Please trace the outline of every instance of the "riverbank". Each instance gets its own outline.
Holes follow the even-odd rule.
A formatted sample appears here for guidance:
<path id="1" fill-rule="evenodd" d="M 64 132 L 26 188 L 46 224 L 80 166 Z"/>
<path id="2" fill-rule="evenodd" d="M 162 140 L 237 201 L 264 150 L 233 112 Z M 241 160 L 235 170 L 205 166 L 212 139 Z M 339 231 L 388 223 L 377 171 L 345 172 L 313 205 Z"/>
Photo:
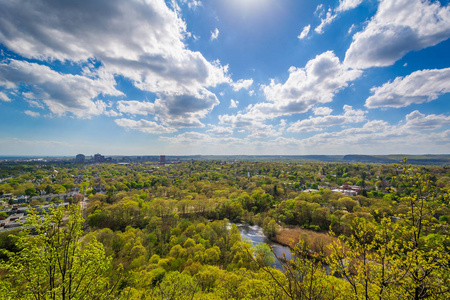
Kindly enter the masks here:
<path id="1" fill-rule="evenodd" d="M 329 252 L 327 245 L 331 243 L 335 238 L 331 237 L 327 234 L 313 231 L 301 228 L 297 226 L 287 226 L 289 227 L 284 227 L 279 230 L 276 236 L 273 240 L 275 242 L 293 249 L 294 245 L 298 243 L 300 239 L 304 240 L 306 245 L 309 246 L 310 250 L 316 253 L 323 253 L 328 256 Z"/>

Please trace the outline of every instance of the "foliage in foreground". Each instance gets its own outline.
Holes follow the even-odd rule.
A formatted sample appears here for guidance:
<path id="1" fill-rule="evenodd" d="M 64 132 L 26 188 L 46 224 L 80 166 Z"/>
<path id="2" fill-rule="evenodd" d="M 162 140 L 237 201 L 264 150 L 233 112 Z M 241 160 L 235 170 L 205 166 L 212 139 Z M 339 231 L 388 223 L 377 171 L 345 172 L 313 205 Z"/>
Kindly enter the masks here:
<path id="1" fill-rule="evenodd" d="M 210 180 L 189 182 L 175 179 L 172 185 L 155 187 L 152 191 L 162 197 L 153 197 L 146 193 L 124 192 L 91 196 L 91 214 L 87 218 L 91 228 L 85 236 L 81 229 L 83 222 L 77 205 L 71 206 L 68 213 L 59 208 L 42 219 L 35 214 L 28 218 L 26 230 L 17 235 L 16 250 L 9 253 L 2 265 L 0 288 L 2 299 L 274 299 L 450 299 L 450 243 L 448 225 L 437 219 L 436 211 L 448 211 L 448 194 L 442 189 L 436 189 L 429 176 L 404 165 L 394 167 L 399 175 L 391 178 L 392 185 L 396 190 L 380 199 L 360 197 L 341 197 L 324 192 L 313 195 L 299 194 L 292 199 L 282 200 L 286 192 L 274 185 L 269 189 L 263 186 L 255 188 L 251 193 L 220 183 L 220 189 L 213 190 Z M 241 239 L 237 228 L 222 217 L 242 218 L 260 221 L 266 235 L 276 237 L 280 220 L 291 224 L 326 227 L 331 225 L 330 239 L 334 241 L 329 246 L 311 250 L 304 240 L 294 246 L 294 260 L 281 259 L 284 272 L 271 268 L 272 257 L 265 246 L 251 247 Z M 243 188 L 250 190 L 248 181 L 241 178 Z M 371 204 L 384 203 L 382 210 Z M 214 177 L 224 176 L 216 171 Z M 185 190 L 175 188 L 184 185 Z"/>
<path id="2" fill-rule="evenodd" d="M 6 276 L 0 283 L 0 287 L 2 294 L 2 299 L 105 299 L 112 296 L 111 292 L 115 288 L 111 285 L 107 273 L 111 267 L 111 257 L 106 257 L 102 244 L 94 240 L 84 246 L 81 242 L 83 220 L 77 204 L 69 207 L 68 215 L 63 208 L 54 209 L 42 217 L 34 212 L 27 218 L 24 231 L 17 236 L 17 245 L 20 251 L 16 253 L 9 253 L 9 261 L 0 265 L 0 269 L 6 270 Z"/>

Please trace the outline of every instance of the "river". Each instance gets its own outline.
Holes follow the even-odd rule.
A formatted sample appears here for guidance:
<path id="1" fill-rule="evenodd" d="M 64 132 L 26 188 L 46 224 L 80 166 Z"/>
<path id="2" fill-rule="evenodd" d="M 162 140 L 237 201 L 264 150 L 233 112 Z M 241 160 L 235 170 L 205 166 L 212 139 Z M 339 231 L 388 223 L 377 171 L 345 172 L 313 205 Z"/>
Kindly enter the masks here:
<path id="1" fill-rule="evenodd" d="M 272 242 L 265 236 L 261 227 L 257 225 L 249 226 L 251 225 L 239 223 L 234 223 L 238 228 L 241 235 L 242 239 L 249 239 L 252 243 L 253 246 L 262 243 L 268 244 L 272 248 L 275 255 L 279 257 L 283 257 L 283 253 L 285 253 L 287 259 L 292 259 L 291 253 L 289 248 L 280 244 Z M 282 266 L 280 261 L 276 258 L 274 266 L 278 269 L 283 270 Z"/>

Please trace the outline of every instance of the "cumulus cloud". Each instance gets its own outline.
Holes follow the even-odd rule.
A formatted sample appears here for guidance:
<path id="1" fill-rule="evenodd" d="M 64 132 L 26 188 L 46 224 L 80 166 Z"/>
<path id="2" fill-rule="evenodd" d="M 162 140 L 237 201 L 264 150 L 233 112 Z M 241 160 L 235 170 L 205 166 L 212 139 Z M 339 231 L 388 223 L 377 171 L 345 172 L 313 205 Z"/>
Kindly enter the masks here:
<path id="1" fill-rule="evenodd" d="M 249 79 L 245 80 L 243 79 L 241 79 L 236 82 L 234 82 L 230 84 L 232 87 L 234 91 L 238 91 L 242 89 L 244 89 L 248 90 L 253 83 L 253 79 Z"/>
<path id="2" fill-rule="evenodd" d="M 133 115 L 155 115 L 165 124 L 175 127 L 204 127 L 200 120 L 206 116 L 219 102 L 216 95 L 204 89 L 193 95 L 185 94 L 162 94 L 153 102 L 142 102 L 133 100 L 127 101 L 126 100 L 118 101 L 117 106 L 117 110 L 121 113 Z"/>
<path id="3" fill-rule="evenodd" d="M 309 33 L 311 25 L 310 24 L 306 26 L 305 26 L 302 31 L 298 36 L 299 39 L 304 39 Z"/>
<path id="4" fill-rule="evenodd" d="M 261 122 L 256 122 L 252 116 L 247 115 L 240 112 L 236 115 L 220 115 L 219 118 L 219 124 L 223 124 L 230 125 L 234 128 L 244 128 L 251 129 L 254 125 L 261 124 Z"/>
<path id="5" fill-rule="evenodd" d="M 405 107 L 414 104 L 418 104 L 431 101 L 436 99 L 441 95 L 450 92 L 450 68 L 444 69 L 422 70 L 413 73 L 405 77 L 397 77 L 394 81 L 386 83 L 379 87 L 375 87 L 371 89 L 372 94 L 366 101 L 365 106 L 369 108 L 390 107 Z"/>
<path id="6" fill-rule="evenodd" d="M 176 129 L 168 127 L 158 124 L 155 122 L 150 121 L 142 119 L 138 121 L 124 118 L 120 118 L 122 119 L 118 119 L 114 120 L 117 125 L 128 129 L 137 130 L 145 133 L 158 134 L 163 134 L 176 132 Z"/>
<path id="7" fill-rule="evenodd" d="M 261 124 L 258 126 L 254 126 L 248 136 L 248 138 L 255 139 L 261 139 L 275 137 L 279 136 L 282 134 L 283 126 L 278 129 L 277 129 L 272 125 Z"/>
<path id="8" fill-rule="evenodd" d="M 171 137 L 162 137 L 161 140 L 167 141 L 176 146 L 185 145 L 194 153 L 208 153 L 208 149 L 218 149 L 219 153 L 227 154 L 229 151 L 252 154 L 256 152 L 263 154 L 274 154 L 273 150 L 275 146 L 278 154 L 298 154 L 299 152 L 307 154 L 330 154 L 330 148 L 333 154 L 348 154 L 349 148 L 354 153 L 360 153 L 387 154 L 399 151 L 407 153 L 430 153 L 430 145 L 435 153 L 446 152 L 450 143 L 450 130 L 438 131 L 449 125 L 449 117 L 444 115 L 425 115 L 417 111 L 415 111 L 405 116 L 405 120 L 393 125 L 383 120 L 371 120 L 358 127 L 347 128 L 337 131 L 319 133 L 306 138 L 290 138 L 274 135 L 273 138 L 249 134 L 246 138 L 216 137 L 208 134 L 189 132 Z M 347 106 L 347 111 L 352 109 Z M 280 127 L 284 122 L 280 121 Z M 422 141 L 418 145 L 417 140 Z M 240 132 L 245 133 L 246 129 Z"/>
<path id="9" fill-rule="evenodd" d="M 318 108 L 314 108 L 313 111 L 315 115 L 330 115 L 333 110 L 331 108 L 327 107 L 316 107 Z"/>
<path id="10" fill-rule="evenodd" d="M 93 79 L 78 75 L 62 74 L 55 71 L 46 66 L 28 62 L 15 60 L 11 60 L 7 62 L 0 63 L 0 85 L 10 90 L 17 90 L 21 85 L 25 85 L 29 91 L 22 94 L 26 100 L 33 101 L 39 100 L 43 102 L 53 114 L 60 115 L 71 113 L 78 117 L 89 117 L 93 115 L 98 115 L 104 112 L 106 106 L 104 102 L 100 100 L 92 100 L 101 95 L 106 95 L 119 96 L 124 94 L 115 89 L 115 79 L 105 74 L 99 73 L 100 77 Z"/>
<path id="11" fill-rule="evenodd" d="M 285 83 L 276 83 L 273 79 L 269 85 L 262 87 L 267 100 L 271 101 L 270 105 L 263 103 L 254 105 L 250 110 L 253 111 L 260 111 L 261 114 L 268 114 L 270 109 L 273 112 L 268 115 L 282 115 L 296 113 L 303 113 L 307 111 L 317 104 L 331 102 L 335 94 L 342 89 L 348 86 L 348 83 L 356 79 L 361 76 L 361 71 L 357 70 L 349 69 L 341 64 L 338 57 L 330 50 L 317 56 L 308 62 L 304 68 L 291 67 L 289 70 L 289 77 Z"/>
<path id="12" fill-rule="evenodd" d="M 407 53 L 435 45 L 449 38 L 450 36 L 450 5 L 442 7 L 438 1 L 433 2 L 418 0 L 384 0 L 380 2 L 377 13 L 370 21 L 363 31 L 356 33 L 353 37 L 353 41 L 346 53 L 345 60 L 345 64 L 354 68 L 368 68 L 376 66 L 388 66 L 393 64 Z"/>
<path id="13" fill-rule="evenodd" d="M 0 100 L 6 102 L 10 102 L 11 100 L 8 96 L 8 95 L 0 91 Z"/>
<path id="14" fill-rule="evenodd" d="M 40 113 L 39 112 L 29 111 L 31 110 L 28 110 L 24 111 L 25 114 L 32 117 L 36 117 L 40 116 Z"/>
<path id="15" fill-rule="evenodd" d="M 248 116 L 240 114 L 235 115 L 223 115 L 219 116 L 219 124 L 231 126 L 231 128 L 237 128 L 245 130 L 239 132 L 244 132 L 246 131 L 250 133 L 249 138 L 264 138 L 277 136 L 281 135 L 284 128 L 283 126 L 280 126 L 278 130 L 272 125 L 265 124 L 261 121 L 253 119 Z M 284 120 L 280 121 L 280 125 L 286 124 Z"/>
<path id="16" fill-rule="evenodd" d="M 212 128 L 206 131 L 206 133 L 211 134 L 215 136 L 228 136 L 233 134 L 233 129 L 228 127 L 219 126 L 211 125 Z"/>
<path id="17" fill-rule="evenodd" d="M 261 127 L 264 121 L 278 117 L 300 113 L 304 113 L 311 109 L 318 104 L 331 102 L 335 94 L 361 75 L 361 71 L 349 69 L 342 65 L 339 60 L 333 52 L 329 51 L 316 56 L 316 57 L 308 62 L 304 68 L 291 67 L 289 70 L 289 77 L 285 83 L 277 83 L 272 79 L 270 84 L 261 86 L 268 102 L 261 102 L 247 106 L 245 110 L 239 112 L 235 115 L 219 115 L 219 121 L 222 124 L 226 124 L 238 128 Z"/>
<path id="18" fill-rule="evenodd" d="M 108 110 L 104 112 L 105 115 L 111 117 L 116 117 L 121 116 L 121 113 L 119 113 L 114 110 Z"/>
<path id="19" fill-rule="evenodd" d="M 429 152 L 432 144 L 434 153 L 445 152 L 445 148 L 449 145 L 450 141 L 449 130 L 440 132 L 435 131 L 449 125 L 450 125 L 450 117 L 443 115 L 424 115 L 417 110 L 405 116 L 405 121 L 401 121 L 397 125 L 393 125 L 381 120 L 375 120 L 369 121 L 361 127 L 356 127 L 345 129 L 341 131 L 320 133 L 299 141 L 304 147 L 318 147 L 324 145 L 338 152 L 344 153 L 348 153 L 349 146 L 356 153 L 383 153 L 387 154 L 393 151 L 398 151 L 408 153 L 423 153 L 423 150 Z M 422 143 L 417 143 L 418 139 Z"/>
<path id="20" fill-rule="evenodd" d="M 353 9 L 359 6 L 363 1 L 364 0 L 340 0 L 339 6 L 336 9 L 337 12 L 347 11 L 348 10 Z"/>
<path id="21" fill-rule="evenodd" d="M 239 103 L 239 101 L 236 101 L 232 99 L 230 100 L 230 104 L 229 108 L 237 108 Z"/>
<path id="22" fill-rule="evenodd" d="M 227 73 L 228 67 L 221 65 L 219 61 L 208 62 L 201 53 L 189 50 L 183 40 L 190 35 L 176 8 L 171 10 L 164 0 L 144 1 L 132 0 L 124 2 L 119 0 L 101 1 L 78 1 L 38 0 L 32 1 L 18 0 L 0 3 L 0 42 L 10 50 L 24 57 L 49 62 L 56 61 L 84 64 L 94 60 L 100 64 L 104 73 L 112 76 L 122 76 L 128 79 L 139 89 L 155 93 L 162 99 L 168 99 L 173 102 L 177 99 L 184 99 L 204 93 L 205 89 L 230 81 Z M 57 114 L 61 114 L 69 107 L 80 107 L 80 100 L 70 103 L 73 99 L 78 98 L 76 87 L 64 92 L 70 97 L 53 102 L 60 97 L 53 97 L 52 109 Z M 197 101 L 192 101 L 198 108 L 210 104 L 210 98 L 199 97 Z M 92 114 L 97 114 L 103 109 L 90 107 L 88 111 Z M 91 104 L 83 96 L 83 107 L 96 103 L 90 97 Z M 187 1 L 193 5 L 200 4 L 200 1 Z M 197 104 L 206 99 L 206 104 Z M 34 81 L 23 83 L 33 85 Z M 89 72 L 81 75 L 89 77 Z M 82 116 L 79 110 L 75 115 Z"/>
<path id="23" fill-rule="evenodd" d="M 321 117 L 311 117 L 294 123 L 286 130 L 289 132 L 303 132 L 322 131 L 326 127 L 348 124 L 349 123 L 359 123 L 365 121 L 365 111 L 359 110 L 354 110 L 350 105 L 343 105 L 344 113 L 341 115 L 328 115 Z"/>
<path id="24" fill-rule="evenodd" d="M 210 39 L 213 40 L 217 39 L 219 35 L 219 31 L 216 27 L 215 30 L 211 32 L 211 36 Z"/>
<path id="25" fill-rule="evenodd" d="M 410 129 L 423 130 L 435 130 L 443 127 L 444 126 L 450 126 L 450 116 L 440 115 L 430 114 L 432 115 L 427 115 L 420 113 L 417 109 L 406 116 L 406 122 L 405 127 Z"/>

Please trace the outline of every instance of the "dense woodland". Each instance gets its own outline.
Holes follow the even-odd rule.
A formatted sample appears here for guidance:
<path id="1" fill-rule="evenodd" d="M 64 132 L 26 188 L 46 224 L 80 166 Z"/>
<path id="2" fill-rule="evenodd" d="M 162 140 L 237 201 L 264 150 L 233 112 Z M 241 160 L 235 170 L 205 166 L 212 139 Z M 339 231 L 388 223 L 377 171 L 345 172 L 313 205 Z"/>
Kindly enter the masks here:
<path id="1" fill-rule="evenodd" d="M 450 262 L 449 208 L 450 168 L 443 166 L 409 166 L 405 160 L 397 165 L 301 162 L 186 161 L 175 164 L 99 164 L 93 165 L 25 163 L 0 165 L 0 195 L 33 196 L 79 191 L 79 195 L 69 199 L 70 208 L 57 208 L 42 216 L 35 212 L 43 200 L 19 205 L 31 207 L 24 229 L 0 232 L 0 292 L 2 299 L 306 299 L 450 299 Z M 241 237 L 235 223 L 241 222 L 260 225 L 271 240 L 280 240 L 281 233 L 300 228 L 302 234 L 290 243 L 295 258 L 289 261 L 282 258 L 283 270 L 272 269 L 273 255 L 267 245 L 253 246 Z M 359 186 L 361 190 L 358 196 L 346 196 L 330 190 L 343 184 Z M 12 201 L 4 199 L 2 203 L 4 209 L 11 207 Z M 87 196 L 87 209 L 80 205 Z"/>

